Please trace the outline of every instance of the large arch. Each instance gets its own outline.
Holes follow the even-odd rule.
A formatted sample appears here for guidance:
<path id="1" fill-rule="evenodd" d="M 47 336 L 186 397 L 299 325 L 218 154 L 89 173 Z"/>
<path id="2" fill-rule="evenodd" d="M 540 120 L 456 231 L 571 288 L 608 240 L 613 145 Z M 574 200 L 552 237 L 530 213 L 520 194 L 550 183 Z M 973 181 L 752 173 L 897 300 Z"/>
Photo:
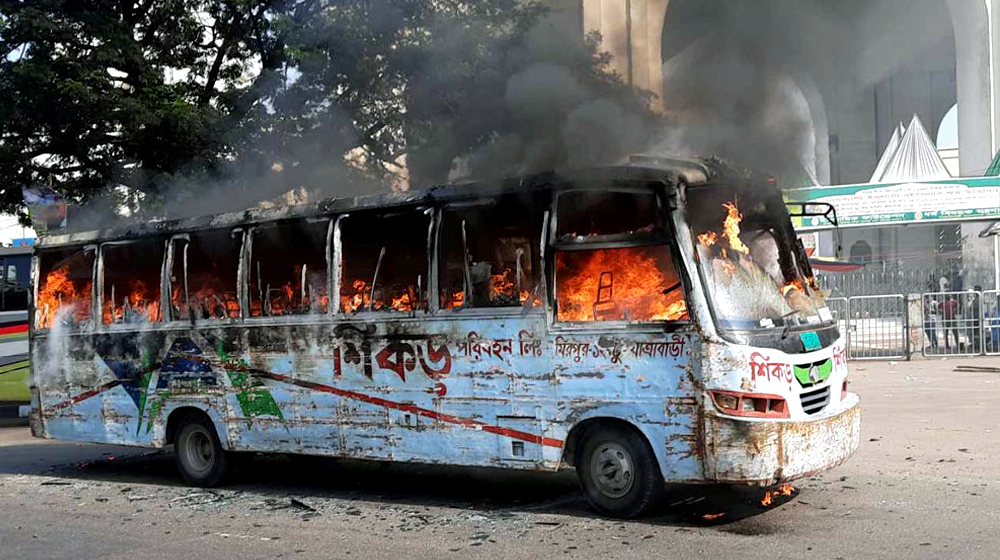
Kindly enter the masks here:
<path id="1" fill-rule="evenodd" d="M 722 0 L 674 0 L 669 4 L 663 28 L 661 55 L 665 110 L 678 119 L 684 139 L 676 144 L 683 148 L 716 150 L 727 156 L 746 159 L 745 163 L 752 165 L 763 163 L 768 170 L 802 180 L 802 168 L 813 178 L 823 183 L 830 181 L 830 155 L 829 124 L 824 96 L 809 68 L 793 55 L 787 63 L 775 55 L 775 47 L 769 43 L 760 52 L 746 53 L 741 47 L 754 42 L 756 33 L 770 33 L 767 29 L 741 30 L 739 39 L 731 41 L 728 33 L 731 28 L 720 25 L 722 18 L 731 23 L 746 15 L 744 10 L 731 8 Z M 695 128 L 708 130 L 719 140 L 700 143 L 701 137 L 692 143 L 690 131 Z M 755 64 L 757 55 L 767 60 L 763 65 Z M 766 11 L 774 13 L 773 6 Z"/>
<path id="2" fill-rule="evenodd" d="M 841 82 L 807 72 L 793 71 L 795 81 L 809 102 L 817 137 L 818 176 L 825 179 L 830 141 L 838 144 L 837 164 L 862 173 L 869 163 L 873 165 L 894 121 L 905 117 L 903 108 L 887 114 L 874 106 L 875 114 L 865 114 L 866 96 L 874 96 L 878 105 L 880 92 L 868 93 L 868 88 L 877 87 L 880 80 L 892 74 L 894 65 L 907 56 L 913 56 L 917 41 L 899 39 L 884 29 L 894 22 L 909 30 L 908 38 L 944 34 L 939 17 L 921 16 L 923 8 L 932 9 L 933 5 L 945 6 L 951 21 L 955 47 L 957 99 L 961 108 L 960 120 L 961 166 L 966 174 L 986 167 L 1000 146 L 1000 72 L 996 66 L 1000 55 L 1000 43 L 995 36 L 1000 27 L 999 0 L 924 0 L 914 5 L 890 1 L 864 4 L 864 9 L 850 8 L 860 18 L 871 19 L 859 31 L 858 41 L 869 43 L 853 75 L 840 75 Z M 603 48 L 613 56 L 613 67 L 626 81 L 656 94 L 658 109 L 665 91 L 662 68 L 678 53 L 662 51 L 669 13 L 676 5 L 691 4 L 677 0 L 544 0 L 550 5 L 575 12 L 582 32 L 597 31 L 603 35 Z M 947 106 L 940 104 L 924 111 L 927 124 L 932 127 Z M 900 23 L 901 18 L 917 23 L 917 27 Z M 874 133 L 864 128 L 875 120 Z M 854 84 L 854 91 L 843 92 Z M 848 117 L 844 111 L 858 113 Z"/>
<path id="3" fill-rule="evenodd" d="M 950 14 L 955 35 L 956 53 L 957 94 L 959 107 L 959 130 L 960 164 L 963 175 L 975 174 L 988 166 L 997 150 L 998 125 L 997 116 L 1000 111 L 996 92 L 1000 86 L 996 70 L 996 41 L 994 34 L 998 28 L 996 19 L 999 15 L 993 0 L 945 0 Z"/>

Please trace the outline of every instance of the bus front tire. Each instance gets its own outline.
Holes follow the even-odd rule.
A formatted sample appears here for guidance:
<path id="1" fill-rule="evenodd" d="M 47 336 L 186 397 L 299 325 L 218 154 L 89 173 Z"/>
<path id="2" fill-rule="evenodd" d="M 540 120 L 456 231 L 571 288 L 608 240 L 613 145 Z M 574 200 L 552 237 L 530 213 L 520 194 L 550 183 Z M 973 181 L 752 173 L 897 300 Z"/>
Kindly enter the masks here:
<path id="1" fill-rule="evenodd" d="M 629 519 L 647 515 L 657 503 L 662 494 L 664 485 L 655 456 L 645 438 L 635 430 L 613 425 L 602 425 L 589 430 L 576 465 L 580 482 L 589 503 L 600 514 L 612 517 Z"/>
<path id="2" fill-rule="evenodd" d="M 174 447 L 176 464 L 181 475 L 185 482 L 193 486 L 202 487 L 214 487 L 225 481 L 233 473 L 235 462 L 228 452 L 224 450 L 212 423 L 208 418 L 200 414 L 191 414 L 183 419 L 178 429 Z"/>

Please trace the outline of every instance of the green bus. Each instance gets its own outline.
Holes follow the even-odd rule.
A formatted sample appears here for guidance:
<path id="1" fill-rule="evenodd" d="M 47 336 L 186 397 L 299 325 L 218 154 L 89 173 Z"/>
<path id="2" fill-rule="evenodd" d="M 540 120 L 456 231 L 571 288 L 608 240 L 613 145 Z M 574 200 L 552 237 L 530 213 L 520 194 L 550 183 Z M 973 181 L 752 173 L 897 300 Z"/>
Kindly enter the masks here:
<path id="1" fill-rule="evenodd" d="M 32 247 L 0 247 L 0 419 L 7 418 L 26 417 L 30 410 L 28 336 L 28 294 L 30 290 L 30 265 L 33 251 Z"/>

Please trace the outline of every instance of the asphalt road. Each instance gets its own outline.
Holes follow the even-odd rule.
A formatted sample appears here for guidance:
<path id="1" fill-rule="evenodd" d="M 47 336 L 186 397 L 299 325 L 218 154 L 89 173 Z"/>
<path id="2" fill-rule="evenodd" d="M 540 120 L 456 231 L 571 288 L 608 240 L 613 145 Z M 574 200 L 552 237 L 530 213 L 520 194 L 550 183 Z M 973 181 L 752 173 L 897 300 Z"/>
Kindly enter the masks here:
<path id="1" fill-rule="evenodd" d="M 334 558 L 412 559 L 517 558 L 824 558 L 997 558 L 1000 553 L 1000 472 L 997 405 L 1000 400 L 1000 373 L 956 373 L 955 365 L 1000 366 L 998 359 L 853 364 L 851 389 L 861 393 L 864 410 L 862 448 L 848 463 L 831 472 L 797 483 L 799 492 L 768 509 L 760 505 L 762 489 L 676 488 L 658 516 L 630 523 L 593 517 L 579 496 L 573 476 L 505 473 L 476 470 L 259 458 L 245 468 L 234 485 L 211 493 L 183 486 L 167 453 L 32 440 L 24 427 L 0 427 L 0 559 L 41 558 L 171 559 Z"/>

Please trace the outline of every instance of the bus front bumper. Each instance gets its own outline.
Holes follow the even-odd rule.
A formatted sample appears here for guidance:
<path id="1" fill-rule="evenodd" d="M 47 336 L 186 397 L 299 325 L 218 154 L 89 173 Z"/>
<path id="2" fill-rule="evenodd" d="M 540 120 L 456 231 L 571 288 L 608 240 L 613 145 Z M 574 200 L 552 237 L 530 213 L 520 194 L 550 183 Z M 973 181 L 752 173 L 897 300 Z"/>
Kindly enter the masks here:
<path id="1" fill-rule="evenodd" d="M 712 411 L 706 412 L 704 437 L 705 445 L 704 461 L 705 477 L 709 482 L 733 484 L 768 485 L 810 476 L 835 467 L 850 457 L 859 446 L 860 436 L 860 408 L 858 395 L 850 394 L 836 411 L 800 421 L 776 420 L 749 420 L 723 416 Z"/>

